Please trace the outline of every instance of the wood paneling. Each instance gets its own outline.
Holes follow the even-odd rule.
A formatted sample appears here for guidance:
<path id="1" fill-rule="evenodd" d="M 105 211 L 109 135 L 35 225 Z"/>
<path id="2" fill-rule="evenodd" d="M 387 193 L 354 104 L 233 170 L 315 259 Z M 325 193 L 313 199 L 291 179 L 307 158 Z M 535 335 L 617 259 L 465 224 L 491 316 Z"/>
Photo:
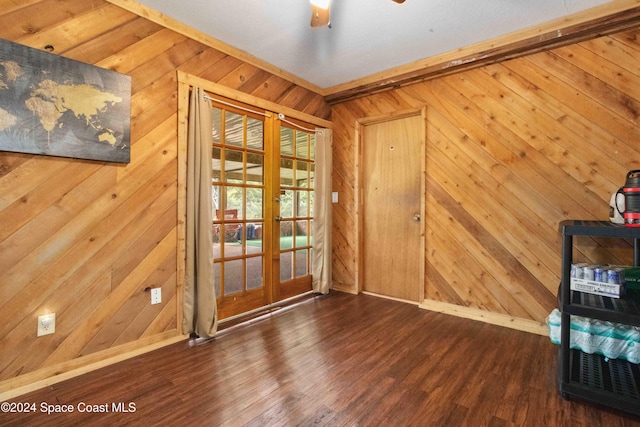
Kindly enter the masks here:
<path id="1" fill-rule="evenodd" d="M 426 284 L 425 295 L 431 306 L 450 305 L 513 318 L 542 322 L 556 304 L 556 293 L 560 278 L 560 245 L 558 223 L 566 218 L 608 219 L 609 195 L 624 183 L 626 171 L 640 168 L 640 83 L 640 41 L 638 28 L 571 45 L 333 105 L 334 155 L 333 188 L 340 193 L 340 203 L 334 205 L 334 283 L 342 289 L 356 291 L 357 219 L 354 183 L 357 175 L 355 123 L 358 119 L 426 106 L 427 128 Z M 581 239 L 577 259 L 602 263 L 632 263 L 630 245 Z"/>
<path id="2" fill-rule="evenodd" d="M 268 72 L 105 1 L 59 0 L 0 2 L 0 37 L 39 49 L 52 44 L 54 53 L 132 76 L 131 164 L 123 165 L 4 152 L 0 152 L 0 349 L 0 393 L 110 357 L 180 335 L 177 302 L 177 217 L 178 152 L 177 69 L 222 85 L 325 120 L 330 116 L 330 108 L 319 95 Z M 56 333 L 36 339 L 36 318 L 46 310 L 56 312 Z M 162 287 L 163 304 L 150 306 L 147 287 Z"/>
<path id="3" fill-rule="evenodd" d="M 123 165 L 0 152 L 0 392 L 49 377 L 178 335 L 177 207 L 177 70 L 324 119 L 334 119 L 333 191 L 340 193 L 340 202 L 333 205 L 333 286 L 354 292 L 357 281 L 357 204 L 354 200 L 358 161 L 354 135 L 356 119 L 427 106 L 426 299 L 539 322 L 554 305 L 559 275 L 558 222 L 566 218 L 607 218 L 609 194 L 624 182 L 626 170 L 639 168 L 639 31 L 635 29 L 381 93 L 331 106 L 307 85 L 247 58 L 239 59 L 184 32 L 170 29 L 106 1 L 56 0 L 27 0 L 0 3 L 0 37 L 39 49 L 52 44 L 55 54 L 129 74 L 132 78 L 132 163 Z M 629 262 L 630 246 L 583 239 L 577 255 L 580 259 L 602 262 Z M 57 312 L 56 334 L 36 339 L 36 319 L 45 309 Z M 163 287 L 163 304 L 150 306 L 145 287 Z"/>

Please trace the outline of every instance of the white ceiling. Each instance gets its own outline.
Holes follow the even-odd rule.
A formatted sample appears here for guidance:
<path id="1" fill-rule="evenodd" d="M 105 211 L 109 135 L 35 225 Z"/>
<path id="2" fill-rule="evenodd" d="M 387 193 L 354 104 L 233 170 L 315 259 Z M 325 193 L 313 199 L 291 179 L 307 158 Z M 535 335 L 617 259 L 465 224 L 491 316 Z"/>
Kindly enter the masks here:
<path id="1" fill-rule="evenodd" d="M 331 27 L 310 28 L 311 8 L 308 0 L 136 0 L 142 4 L 180 22 L 322 88 L 327 88 L 377 73 L 388 69 L 543 23 L 609 2 L 609 0 L 408 0 L 401 5 L 389 0 L 333 0 L 331 11 Z"/>

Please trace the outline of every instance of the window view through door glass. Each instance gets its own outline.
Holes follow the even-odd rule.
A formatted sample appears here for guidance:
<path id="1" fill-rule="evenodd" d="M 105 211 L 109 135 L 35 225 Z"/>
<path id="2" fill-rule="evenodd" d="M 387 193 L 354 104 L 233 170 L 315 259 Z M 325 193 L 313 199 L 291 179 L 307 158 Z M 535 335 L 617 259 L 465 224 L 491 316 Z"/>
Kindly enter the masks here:
<path id="1" fill-rule="evenodd" d="M 220 108 L 213 107 L 212 187 L 213 226 L 214 242 L 214 262 L 216 293 L 219 298 L 263 287 L 263 269 L 264 249 L 262 239 L 264 220 L 263 205 L 265 188 L 264 183 L 264 123 L 261 119 Z"/>
<path id="2" fill-rule="evenodd" d="M 280 215 L 282 219 L 280 223 L 280 280 L 284 281 L 311 274 L 312 247 L 313 241 L 313 195 L 315 168 L 315 134 L 282 126 L 280 134 Z"/>

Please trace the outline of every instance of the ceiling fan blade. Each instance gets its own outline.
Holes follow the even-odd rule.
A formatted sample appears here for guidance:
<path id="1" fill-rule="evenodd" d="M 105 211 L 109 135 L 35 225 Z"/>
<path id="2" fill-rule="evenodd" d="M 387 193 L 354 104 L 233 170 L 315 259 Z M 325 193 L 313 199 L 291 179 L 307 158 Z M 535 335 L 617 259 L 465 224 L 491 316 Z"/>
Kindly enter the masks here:
<path id="1" fill-rule="evenodd" d="M 312 10 L 311 27 L 330 26 L 330 5 L 325 9 L 311 4 Z"/>

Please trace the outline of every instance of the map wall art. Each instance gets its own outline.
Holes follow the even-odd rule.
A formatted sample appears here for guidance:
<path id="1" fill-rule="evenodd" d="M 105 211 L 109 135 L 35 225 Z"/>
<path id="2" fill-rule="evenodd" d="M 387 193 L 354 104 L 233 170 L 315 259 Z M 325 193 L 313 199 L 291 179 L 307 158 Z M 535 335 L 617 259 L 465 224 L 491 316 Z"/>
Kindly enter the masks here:
<path id="1" fill-rule="evenodd" d="M 131 78 L 123 74 L 64 58 L 54 54 L 0 39 L 0 150 L 113 162 L 128 163 L 130 159 Z"/>

